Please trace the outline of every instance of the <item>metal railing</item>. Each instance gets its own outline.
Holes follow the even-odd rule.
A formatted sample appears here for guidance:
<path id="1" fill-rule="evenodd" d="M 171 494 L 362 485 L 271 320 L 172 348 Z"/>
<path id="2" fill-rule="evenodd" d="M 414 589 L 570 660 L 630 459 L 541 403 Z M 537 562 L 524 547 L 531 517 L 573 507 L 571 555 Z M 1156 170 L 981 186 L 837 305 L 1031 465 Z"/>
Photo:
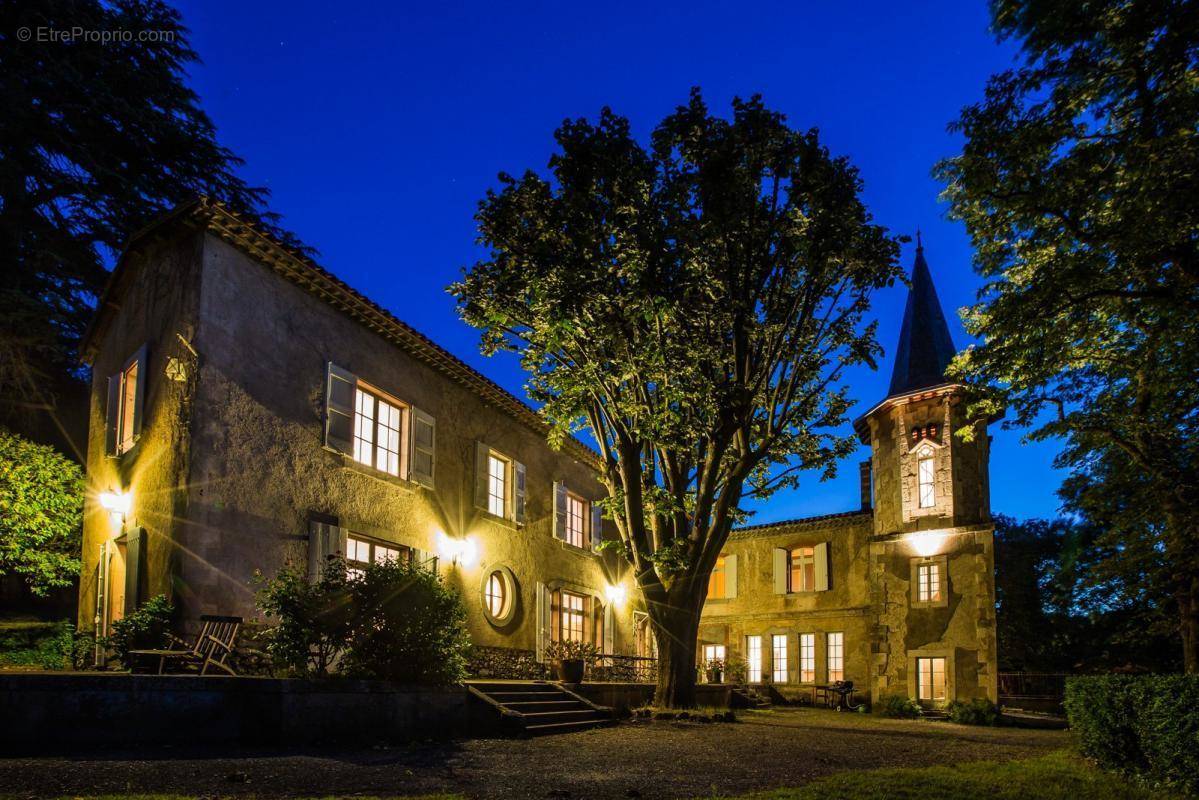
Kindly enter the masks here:
<path id="1" fill-rule="evenodd" d="M 1061 700 L 1064 696 L 1065 681 L 1069 674 L 1063 673 L 1014 672 L 999 672 L 998 677 L 998 694 L 1002 697 L 1048 699 Z"/>
<path id="2" fill-rule="evenodd" d="M 635 683 L 655 683 L 657 679 L 657 659 L 652 657 L 612 654 L 599 654 L 593 663 L 588 663 L 584 680 L 596 682 Z"/>

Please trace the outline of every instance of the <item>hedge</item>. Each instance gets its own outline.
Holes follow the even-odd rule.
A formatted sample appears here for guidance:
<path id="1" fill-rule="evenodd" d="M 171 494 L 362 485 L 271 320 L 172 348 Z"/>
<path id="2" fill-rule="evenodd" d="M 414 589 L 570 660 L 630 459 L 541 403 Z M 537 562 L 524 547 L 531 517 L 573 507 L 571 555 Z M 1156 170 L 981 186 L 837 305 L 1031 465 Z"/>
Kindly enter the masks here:
<path id="1" fill-rule="evenodd" d="M 1067 682 L 1064 706 L 1081 752 L 1102 766 L 1140 779 L 1152 785 L 1179 789 L 1192 794 L 1199 794 L 1199 675 L 1165 675 L 1161 676 L 1092 676 L 1071 678 Z"/>

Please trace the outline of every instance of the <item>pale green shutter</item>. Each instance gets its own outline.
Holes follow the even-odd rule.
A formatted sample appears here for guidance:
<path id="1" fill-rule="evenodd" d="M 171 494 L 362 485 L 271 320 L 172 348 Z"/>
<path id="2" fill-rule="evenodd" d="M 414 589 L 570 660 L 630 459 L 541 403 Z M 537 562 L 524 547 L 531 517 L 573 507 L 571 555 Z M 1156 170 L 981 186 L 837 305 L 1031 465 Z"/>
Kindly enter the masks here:
<path id="1" fill-rule="evenodd" d="M 140 575 L 146 538 L 145 528 L 135 527 L 127 531 L 126 536 L 125 599 L 125 613 L 128 614 L 137 609 L 139 602 Z"/>
<path id="2" fill-rule="evenodd" d="M 130 363 L 137 362 L 137 382 L 135 387 L 134 410 L 132 425 L 133 442 L 136 443 L 140 437 L 141 433 L 144 414 L 144 405 L 146 386 L 149 376 L 147 360 L 147 345 L 143 344 Z"/>
<path id="3" fill-rule="evenodd" d="M 554 536 L 561 540 L 566 540 L 566 518 L 567 490 L 565 484 L 557 480 L 554 484 Z"/>
<path id="4" fill-rule="evenodd" d="M 773 585 L 774 593 L 783 595 L 787 594 L 788 588 L 788 551 L 783 548 L 774 548 L 772 553 L 773 559 Z"/>
<path id="5" fill-rule="evenodd" d="M 725 555 L 726 598 L 732 599 L 737 597 L 737 582 L 738 578 L 737 565 L 738 560 L 736 555 Z"/>
<path id="6" fill-rule="evenodd" d="M 526 518 L 526 468 L 524 464 L 513 461 L 513 519 L 519 525 L 525 524 Z"/>
<path id="7" fill-rule="evenodd" d="M 603 540 L 602 517 L 602 509 L 592 501 L 591 504 L 591 545 L 593 549 L 598 548 Z"/>
<path id="8" fill-rule="evenodd" d="M 118 374 L 107 378 L 107 403 L 105 413 L 105 455 L 112 457 L 117 456 L 120 394 L 122 376 Z"/>
<path id="9" fill-rule="evenodd" d="M 354 420 L 357 378 L 351 373 L 329 362 L 327 366 L 326 399 L 325 445 L 344 454 L 353 455 Z"/>
<path id="10" fill-rule="evenodd" d="M 475 507 L 485 510 L 489 507 L 488 500 L 488 483 L 490 448 L 482 442 L 476 442 L 474 500 Z"/>
<path id="11" fill-rule="evenodd" d="M 435 418 L 417 408 L 412 408 L 410 414 L 409 479 L 430 489 L 434 488 L 435 448 Z"/>
<path id="12" fill-rule="evenodd" d="M 829 543 L 818 543 L 814 548 L 814 559 L 815 587 L 816 591 L 826 591 L 830 589 L 829 573 L 830 561 L 829 563 L 830 551 Z"/>

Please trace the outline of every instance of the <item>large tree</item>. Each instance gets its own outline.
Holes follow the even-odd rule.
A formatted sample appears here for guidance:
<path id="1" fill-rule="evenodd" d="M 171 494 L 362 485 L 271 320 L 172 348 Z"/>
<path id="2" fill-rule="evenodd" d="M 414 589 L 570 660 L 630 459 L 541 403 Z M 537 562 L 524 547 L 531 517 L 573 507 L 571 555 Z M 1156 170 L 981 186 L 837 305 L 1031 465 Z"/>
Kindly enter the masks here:
<path id="1" fill-rule="evenodd" d="M 197 61 L 177 12 L 160 0 L 0 0 L 0 235 L 0 416 L 23 423 L 30 410 L 55 410 L 56 397 L 78 377 L 77 344 L 107 277 L 107 267 L 128 237 L 166 209 L 199 194 L 212 196 L 263 222 L 291 244 L 296 242 L 263 211 L 267 191 L 249 186 L 234 173 L 241 161 L 216 141 L 214 127 L 186 82 L 186 68 Z M 73 29 L 101 34 L 130 33 L 105 39 L 69 35 Z M 68 37 L 48 40 L 51 31 Z"/>
<path id="2" fill-rule="evenodd" d="M 1026 57 L 1021 66 L 991 78 L 983 101 L 965 109 L 955 126 L 966 138 L 962 154 L 939 165 L 953 216 L 965 222 L 976 249 L 975 268 L 986 280 L 979 302 L 965 313 L 966 329 L 984 342 L 958 357 L 955 372 L 980 391 L 973 410 L 985 415 L 1006 404 L 1010 424 L 1032 427 L 1034 437 L 1062 437 L 1068 445 L 1059 463 L 1084 476 L 1115 450 L 1145 482 L 1139 498 L 1161 510 L 1160 547 L 1169 565 L 1186 670 L 1199 671 L 1199 573 L 1192 555 L 1199 550 L 1199 350 L 1199 206 L 1199 19 L 1194 3 L 1177 0 L 994 0 L 992 7 L 995 32 L 1019 41 Z"/>
<path id="3" fill-rule="evenodd" d="M 861 325 L 870 293 L 897 277 L 897 243 L 872 221 L 861 201 L 859 174 L 844 158 L 832 158 L 814 131 L 795 131 L 757 98 L 734 101 L 731 121 L 710 114 L 697 89 L 688 103 L 659 123 L 646 148 L 631 135 L 628 122 L 605 108 L 597 122 L 566 121 L 555 134 L 560 150 L 549 160 L 550 175 L 501 176 L 502 188 L 488 193 L 477 214 L 481 242 L 491 252 L 452 287 L 465 320 L 483 329 L 483 351 L 517 350 L 555 439 L 586 426 L 598 442 L 606 508 L 620 535 L 619 552 L 632 568 L 656 633 L 659 657 L 656 703 L 679 708 L 694 704 L 696 638 L 710 572 L 746 499 L 796 485 L 800 469 L 829 474 L 855 444 L 838 430 L 851 403 L 839 382 L 846 365 L 875 362 L 874 325 Z"/>

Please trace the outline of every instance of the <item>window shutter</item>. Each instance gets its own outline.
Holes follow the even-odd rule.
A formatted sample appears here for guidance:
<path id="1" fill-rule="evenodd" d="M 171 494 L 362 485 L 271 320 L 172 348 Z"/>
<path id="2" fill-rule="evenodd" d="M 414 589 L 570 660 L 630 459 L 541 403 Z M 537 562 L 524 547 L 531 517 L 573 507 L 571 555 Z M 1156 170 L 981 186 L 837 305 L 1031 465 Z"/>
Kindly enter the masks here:
<path id="1" fill-rule="evenodd" d="M 773 548 L 773 588 L 775 594 L 786 595 L 788 588 L 787 572 L 788 562 L 788 551 L 783 548 Z"/>
<path id="2" fill-rule="evenodd" d="M 545 649 L 551 639 L 549 626 L 551 618 L 550 601 L 550 593 L 544 583 L 536 582 L 536 660 L 542 663 L 545 659 Z"/>
<path id="3" fill-rule="evenodd" d="M 488 473 L 490 448 L 482 442 L 476 441 L 474 496 L 474 505 L 478 508 L 488 510 Z"/>
<path id="4" fill-rule="evenodd" d="M 147 345 L 143 344 L 136 353 L 133 360 L 137 363 L 137 381 L 135 387 L 134 410 L 132 426 L 133 440 L 135 444 L 141 434 L 144 412 L 145 389 L 149 376 L 147 361 Z"/>
<path id="5" fill-rule="evenodd" d="M 410 411 L 410 430 L 408 479 L 431 489 L 434 487 L 435 447 L 435 419 L 430 415 L 414 407 Z"/>
<path id="6" fill-rule="evenodd" d="M 830 552 L 829 543 L 823 542 L 814 546 L 814 557 L 815 591 L 828 591 L 830 587 L 829 574 L 829 558 Z"/>
<path id="7" fill-rule="evenodd" d="M 603 540 L 602 515 L 602 509 L 593 502 L 590 502 L 591 514 L 591 545 L 594 550 L 599 547 Z"/>
<path id="8" fill-rule="evenodd" d="M 737 598 L 737 555 L 727 555 L 725 558 L 725 568 L 726 588 L 725 597 L 729 599 Z"/>
<path id="9" fill-rule="evenodd" d="M 127 531 L 126 536 L 125 606 L 125 613 L 128 614 L 137 609 L 139 602 L 138 592 L 140 583 L 139 579 L 143 557 L 143 550 L 145 543 L 145 529 L 141 527 L 134 527 Z"/>
<path id="10" fill-rule="evenodd" d="M 357 378 L 351 373 L 329 362 L 327 368 L 325 445 L 344 454 L 353 454 L 353 436 Z"/>
<path id="11" fill-rule="evenodd" d="M 603 643 L 602 641 L 603 652 L 610 655 L 615 653 L 615 627 L 613 605 L 609 604 L 604 607 L 603 624 Z"/>
<path id="12" fill-rule="evenodd" d="M 344 558 L 346 553 L 346 529 L 326 523 L 310 521 L 308 566 L 309 580 L 314 583 L 319 580 L 329 558 L 335 556 Z"/>
<path id="13" fill-rule="evenodd" d="M 564 482 L 556 481 L 554 485 L 554 536 L 559 539 L 565 541 L 566 537 L 566 519 L 567 491 Z"/>
<path id="14" fill-rule="evenodd" d="M 109 549 L 110 545 L 108 539 L 100 542 L 99 557 L 97 568 L 95 625 L 98 636 L 103 636 L 107 634 L 107 622 L 106 605 L 107 585 L 109 574 Z M 97 645 L 97 664 L 102 662 L 102 649 Z"/>
<path id="15" fill-rule="evenodd" d="M 108 457 L 117 457 L 117 445 L 121 376 L 118 374 L 107 378 L 107 394 L 105 440 L 105 452 Z"/>
<path id="16" fill-rule="evenodd" d="M 513 461 L 513 519 L 519 525 L 524 525 L 526 520 L 526 468 L 524 464 Z"/>

